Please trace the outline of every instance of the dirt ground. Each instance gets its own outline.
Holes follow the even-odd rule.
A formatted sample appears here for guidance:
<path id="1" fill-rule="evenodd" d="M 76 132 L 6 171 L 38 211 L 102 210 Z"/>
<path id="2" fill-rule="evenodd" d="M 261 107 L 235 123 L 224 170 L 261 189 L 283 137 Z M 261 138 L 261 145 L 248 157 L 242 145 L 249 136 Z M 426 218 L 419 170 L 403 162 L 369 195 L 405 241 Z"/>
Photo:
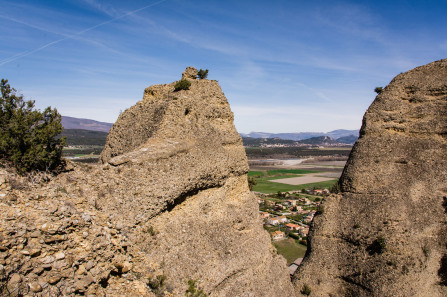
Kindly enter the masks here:
<path id="1" fill-rule="evenodd" d="M 347 161 L 323 161 L 307 159 L 290 159 L 286 160 L 276 159 L 259 159 L 257 160 L 249 160 L 250 170 L 263 170 L 286 169 L 305 169 L 309 170 L 322 171 L 326 173 L 338 174 L 338 176 L 329 176 L 337 178 L 340 176 L 346 162 Z"/>
<path id="2" fill-rule="evenodd" d="M 324 177 L 320 175 L 322 174 L 309 174 L 304 176 L 299 177 L 287 178 L 282 179 L 270 180 L 270 182 L 274 182 L 292 185 L 297 185 L 313 183 L 332 180 L 339 177 Z"/>

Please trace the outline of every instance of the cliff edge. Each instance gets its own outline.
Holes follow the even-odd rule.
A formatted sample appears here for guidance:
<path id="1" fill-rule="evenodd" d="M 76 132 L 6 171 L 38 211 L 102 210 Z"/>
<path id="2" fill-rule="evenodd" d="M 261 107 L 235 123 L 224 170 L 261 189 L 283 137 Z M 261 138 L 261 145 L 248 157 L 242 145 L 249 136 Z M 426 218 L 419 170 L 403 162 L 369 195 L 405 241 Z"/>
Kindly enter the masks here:
<path id="1" fill-rule="evenodd" d="M 359 140 L 355 144 L 340 180 L 342 194 L 326 198 L 320 215 L 315 218 L 311 229 L 309 250 L 305 260 L 295 276 L 294 284 L 298 293 L 306 286 L 310 288 L 313 296 L 447 296 L 447 183 L 447 60 L 440 60 L 396 76 L 386 88 L 378 95 L 365 114 Z"/>

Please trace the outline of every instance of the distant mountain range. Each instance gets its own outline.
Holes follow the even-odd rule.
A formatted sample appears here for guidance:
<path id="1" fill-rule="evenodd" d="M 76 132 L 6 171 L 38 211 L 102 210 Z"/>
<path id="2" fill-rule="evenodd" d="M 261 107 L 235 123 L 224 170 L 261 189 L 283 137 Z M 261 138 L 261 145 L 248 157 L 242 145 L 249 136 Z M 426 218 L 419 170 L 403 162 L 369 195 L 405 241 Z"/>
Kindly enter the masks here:
<path id="1" fill-rule="evenodd" d="M 244 146 L 249 147 L 283 147 L 322 146 L 326 147 L 343 146 L 350 145 L 354 144 L 358 137 L 352 135 L 348 136 L 342 137 L 335 139 L 328 136 L 318 136 L 296 141 L 294 140 L 287 140 L 279 138 L 260 138 L 242 137 Z"/>
<path id="2" fill-rule="evenodd" d="M 247 134 L 240 133 L 244 140 L 244 145 L 252 146 L 256 146 L 262 143 L 266 145 L 278 144 L 291 145 L 295 142 L 311 145 L 325 145 L 352 144 L 358 139 L 359 130 L 346 130 L 340 129 L 325 133 L 323 132 L 311 132 L 281 133 L 253 132 Z M 74 117 L 62 116 L 62 124 L 65 130 L 62 135 L 67 137 L 67 143 L 72 145 L 81 144 L 99 145 L 104 143 L 108 132 L 113 125 L 112 123 L 101 122 L 89 119 L 75 118 Z M 104 132 L 106 133 L 88 133 L 82 130 Z"/>
<path id="3" fill-rule="evenodd" d="M 310 145 L 314 145 L 333 146 L 337 146 L 341 144 L 346 144 L 344 143 L 343 143 L 328 136 L 317 136 L 319 137 L 314 137 L 307 139 L 306 139 L 299 141 L 300 143 Z"/>
<path id="4" fill-rule="evenodd" d="M 62 121 L 61 121 L 64 128 L 65 129 L 78 129 L 94 131 L 109 132 L 110 128 L 114 125 L 111 123 L 101 122 L 89 119 L 75 118 L 74 117 L 62 116 Z"/>
<path id="5" fill-rule="evenodd" d="M 357 138 L 359 134 L 359 130 L 346 130 L 340 129 L 325 133 L 323 132 L 308 132 L 286 133 L 279 133 L 257 132 L 252 132 L 247 134 L 245 133 L 240 133 L 242 137 L 261 138 L 278 138 L 286 140 L 293 140 L 297 141 L 321 136 L 328 136 L 333 139 L 337 139 L 343 137 L 353 136 Z"/>
<path id="6" fill-rule="evenodd" d="M 349 136 L 344 136 L 336 139 L 338 142 L 348 144 L 353 144 L 357 141 L 358 137 L 358 136 L 351 135 Z"/>

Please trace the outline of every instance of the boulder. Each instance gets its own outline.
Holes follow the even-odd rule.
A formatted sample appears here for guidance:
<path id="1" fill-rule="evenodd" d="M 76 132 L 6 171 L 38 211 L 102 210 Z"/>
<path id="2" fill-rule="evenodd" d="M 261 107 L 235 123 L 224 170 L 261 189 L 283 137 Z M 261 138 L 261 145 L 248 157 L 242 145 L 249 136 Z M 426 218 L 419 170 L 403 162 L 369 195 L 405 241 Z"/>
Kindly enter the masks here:
<path id="1" fill-rule="evenodd" d="M 187 67 L 183 73 L 182 74 L 182 79 L 188 79 L 192 80 L 197 79 L 198 70 L 193 67 Z"/>

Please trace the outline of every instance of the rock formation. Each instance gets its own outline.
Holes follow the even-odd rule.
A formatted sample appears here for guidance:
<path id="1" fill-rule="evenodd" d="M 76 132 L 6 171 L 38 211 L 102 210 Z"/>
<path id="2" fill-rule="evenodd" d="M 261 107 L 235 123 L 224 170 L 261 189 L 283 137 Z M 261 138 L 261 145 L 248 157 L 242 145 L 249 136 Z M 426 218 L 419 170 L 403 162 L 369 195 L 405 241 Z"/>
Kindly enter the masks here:
<path id="1" fill-rule="evenodd" d="M 188 68 L 182 76 L 191 82 L 190 89 L 174 92 L 174 83 L 149 87 L 145 90 L 143 100 L 122 113 L 110 132 L 98 166 L 72 164 L 70 169 L 56 177 L 41 175 L 24 178 L 2 169 L 0 173 L 1 190 L 0 235 L 0 275 L 9 288 L 47 296 L 51 294 L 111 296 L 184 296 L 190 280 L 210 296 L 294 296 L 294 291 L 288 275 L 285 260 L 276 254 L 258 216 L 258 205 L 247 184 L 247 162 L 241 139 L 233 125 L 233 115 L 224 95 L 216 81 L 195 79 L 196 69 Z"/>
<path id="2" fill-rule="evenodd" d="M 293 280 L 298 294 L 306 286 L 312 291 L 311 296 L 447 296 L 447 108 L 447 60 L 440 60 L 399 75 L 378 95 L 365 114 L 359 140 L 355 144 L 340 180 L 342 193 L 326 200 L 319 216 L 315 218 L 311 231 L 309 249 L 305 260 Z"/>

